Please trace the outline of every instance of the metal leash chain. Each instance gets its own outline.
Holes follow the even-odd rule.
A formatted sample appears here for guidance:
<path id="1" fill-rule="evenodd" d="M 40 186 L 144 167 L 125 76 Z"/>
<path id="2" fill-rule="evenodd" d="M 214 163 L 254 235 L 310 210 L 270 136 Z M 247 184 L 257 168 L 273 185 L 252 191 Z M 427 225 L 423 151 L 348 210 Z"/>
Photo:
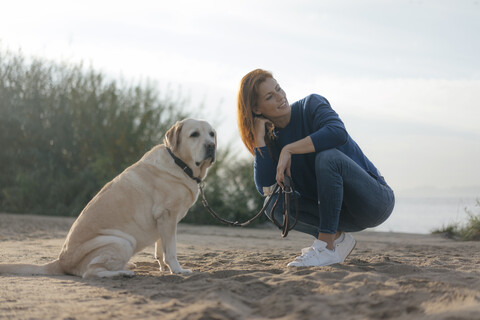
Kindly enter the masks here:
<path id="1" fill-rule="evenodd" d="M 200 182 L 199 186 L 202 198 L 202 203 L 207 210 L 214 218 L 227 225 L 245 227 L 264 213 L 271 202 L 275 194 L 279 194 L 269 214 L 270 219 L 274 222 L 274 224 L 282 230 L 282 237 L 286 237 L 289 231 L 293 229 L 297 223 L 298 213 L 298 203 L 292 181 L 289 176 L 285 175 L 284 184 L 284 188 L 282 188 L 277 184 L 274 185 L 274 190 L 265 203 L 262 209 L 252 218 L 242 223 L 227 220 L 221 217 L 209 206 L 204 193 L 204 184 Z M 273 214 L 277 205 L 283 196 L 283 223 L 279 223 L 275 218 Z M 291 201 L 291 195 L 293 195 L 296 213 L 294 223 L 290 226 L 289 214 Z"/>

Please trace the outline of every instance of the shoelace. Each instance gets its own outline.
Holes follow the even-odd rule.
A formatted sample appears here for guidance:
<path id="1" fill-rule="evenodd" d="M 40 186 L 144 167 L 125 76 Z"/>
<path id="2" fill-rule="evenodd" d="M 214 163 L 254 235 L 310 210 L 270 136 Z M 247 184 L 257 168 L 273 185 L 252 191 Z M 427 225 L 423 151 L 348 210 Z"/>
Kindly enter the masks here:
<path id="1" fill-rule="evenodd" d="M 316 249 L 312 247 L 302 248 L 302 255 L 298 256 L 296 259 L 296 260 L 301 261 L 305 259 L 309 258 L 313 255 L 315 254 Z"/>

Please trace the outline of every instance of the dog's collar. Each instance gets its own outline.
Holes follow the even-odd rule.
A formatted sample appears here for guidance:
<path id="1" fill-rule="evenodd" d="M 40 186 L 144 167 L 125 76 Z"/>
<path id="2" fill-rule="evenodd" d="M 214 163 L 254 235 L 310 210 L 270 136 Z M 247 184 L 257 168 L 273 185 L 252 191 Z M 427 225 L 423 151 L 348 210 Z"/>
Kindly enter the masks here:
<path id="1" fill-rule="evenodd" d="M 174 154 L 168 146 L 166 149 L 174 160 L 174 161 L 188 176 L 199 184 L 203 181 L 202 180 L 198 178 L 193 176 L 193 172 L 191 168 L 184 162 L 181 159 L 174 155 Z"/>

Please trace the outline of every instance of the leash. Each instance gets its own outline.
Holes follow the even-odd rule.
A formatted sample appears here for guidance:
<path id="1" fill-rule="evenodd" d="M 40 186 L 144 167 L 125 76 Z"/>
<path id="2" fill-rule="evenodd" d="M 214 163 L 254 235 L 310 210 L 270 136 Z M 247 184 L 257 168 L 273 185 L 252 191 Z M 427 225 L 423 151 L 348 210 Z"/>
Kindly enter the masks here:
<path id="1" fill-rule="evenodd" d="M 193 172 L 190 167 L 173 153 L 171 149 L 167 147 L 166 149 L 176 164 L 178 166 L 192 179 L 197 182 L 202 196 L 202 203 L 207 210 L 214 218 L 227 225 L 234 226 L 244 227 L 248 225 L 259 217 L 264 213 L 274 197 L 275 194 L 279 194 L 269 214 L 269 217 L 278 228 L 282 230 L 282 237 L 286 237 L 289 231 L 295 227 L 298 217 L 298 203 L 293 185 L 292 179 L 287 175 L 285 175 L 284 182 L 284 187 L 282 188 L 277 184 L 275 184 L 273 192 L 269 195 L 267 200 L 261 210 L 252 218 L 242 223 L 227 220 L 221 217 L 209 206 L 204 193 L 204 182 L 198 178 L 193 176 Z M 276 220 L 273 214 L 281 198 L 283 198 L 283 220 L 281 223 Z M 292 194 L 294 199 L 296 213 L 294 223 L 290 225 L 289 217 L 291 200 Z"/>
<path id="2" fill-rule="evenodd" d="M 234 226 L 245 227 L 263 214 L 273 199 L 275 194 L 279 194 L 269 214 L 269 217 L 282 232 L 282 237 L 286 237 L 289 231 L 295 227 L 298 217 L 298 203 L 292 181 L 289 176 L 285 175 L 284 184 L 284 188 L 282 188 L 277 184 L 274 185 L 274 189 L 262 208 L 257 214 L 250 219 L 242 223 L 227 220 L 219 216 L 208 204 L 204 191 L 204 183 L 200 183 L 199 186 L 202 198 L 202 203 L 207 210 L 214 218 L 227 225 Z M 281 198 L 283 198 L 283 220 L 281 223 L 276 220 L 273 214 Z M 294 223 L 290 225 L 289 217 L 291 200 L 292 194 L 294 199 L 296 213 Z"/>

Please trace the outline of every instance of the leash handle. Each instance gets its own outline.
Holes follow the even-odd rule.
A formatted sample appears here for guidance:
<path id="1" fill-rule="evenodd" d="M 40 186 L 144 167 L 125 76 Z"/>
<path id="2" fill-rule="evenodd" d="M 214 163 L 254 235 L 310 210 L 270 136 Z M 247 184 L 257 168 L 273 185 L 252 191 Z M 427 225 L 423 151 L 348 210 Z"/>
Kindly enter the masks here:
<path id="1" fill-rule="evenodd" d="M 284 186 L 283 189 L 284 193 L 291 193 L 292 191 L 292 180 L 288 175 L 284 175 L 284 183 L 283 181 Z"/>
<path id="2" fill-rule="evenodd" d="M 288 234 L 288 232 L 294 228 L 298 220 L 298 203 L 293 185 L 293 182 L 290 176 L 285 175 L 283 185 L 283 192 L 279 196 L 275 204 L 270 213 L 270 217 L 273 222 L 281 229 L 282 237 L 286 237 Z M 283 219 L 282 224 L 278 223 L 274 217 L 273 213 L 280 197 L 283 196 Z M 294 222 L 290 227 L 290 215 L 291 197 L 292 193 L 294 198 L 295 208 L 296 213 Z"/>

